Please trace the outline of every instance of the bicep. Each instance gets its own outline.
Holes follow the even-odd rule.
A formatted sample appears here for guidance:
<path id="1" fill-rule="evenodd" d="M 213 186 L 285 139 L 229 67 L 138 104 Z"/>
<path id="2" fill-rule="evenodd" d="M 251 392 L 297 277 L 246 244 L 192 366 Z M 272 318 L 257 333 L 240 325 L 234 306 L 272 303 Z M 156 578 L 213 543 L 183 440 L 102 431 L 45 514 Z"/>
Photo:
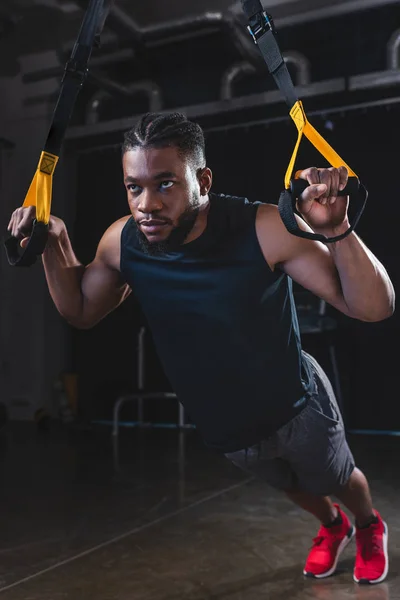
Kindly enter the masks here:
<path id="1" fill-rule="evenodd" d="M 339 276 L 335 265 L 328 249 L 319 242 L 304 240 L 308 247 L 277 265 L 280 268 L 296 282 L 300 285 L 345 314 L 350 315 L 347 305 L 344 299 Z"/>
<path id="2" fill-rule="evenodd" d="M 122 219 L 114 224 L 107 230 L 99 244 L 94 260 L 86 267 L 82 278 L 81 287 L 83 299 L 83 307 L 84 321 L 91 326 L 96 323 L 121 304 L 131 294 L 131 288 L 123 280 L 119 270 L 120 254 L 120 242 L 121 228 L 126 220 Z"/>
<path id="3" fill-rule="evenodd" d="M 346 303 L 344 299 L 339 275 L 331 255 L 327 247 L 320 242 L 309 240 L 290 234 L 285 227 L 275 206 L 271 207 L 262 217 L 258 226 L 258 235 L 261 248 L 267 261 L 272 268 L 280 268 L 297 283 L 345 314 L 350 314 Z M 300 218 L 296 216 L 299 227 L 305 231 L 312 231 L 310 227 Z"/>
<path id="4" fill-rule="evenodd" d="M 96 323 L 121 304 L 129 295 L 131 290 L 127 284 L 122 281 L 120 273 L 106 264 L 100 259 L 96 257 L 93 262 L 86 267 L 83 276 L 81 286 L 83 298 L 83 307 L 84 321 L 90 323 L 91 326 Z"/>

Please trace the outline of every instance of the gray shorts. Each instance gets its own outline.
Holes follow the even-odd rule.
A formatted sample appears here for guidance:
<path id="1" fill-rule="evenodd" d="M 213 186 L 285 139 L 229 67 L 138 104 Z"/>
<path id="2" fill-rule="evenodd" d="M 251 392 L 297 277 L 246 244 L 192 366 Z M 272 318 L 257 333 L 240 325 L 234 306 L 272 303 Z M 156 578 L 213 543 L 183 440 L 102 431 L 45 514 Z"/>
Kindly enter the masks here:
<path id="1" fill-rule="evenodd" d="M 304 353 L 311 367 L 314 381 L 314 387 L 306 407 L 291 421 L 278 430 L 274 435 L 252 447 L 235 452 L 226 454 L 227 458 L 240 468 L 263 479 L 273 487 L 283 490 L 300 490 L 319 495 L 331 495 L 347 482 L 355 466 L 354 460 L 346 440 L 342 417 L 331 385 L 324 371 L 314 358 Z"/>

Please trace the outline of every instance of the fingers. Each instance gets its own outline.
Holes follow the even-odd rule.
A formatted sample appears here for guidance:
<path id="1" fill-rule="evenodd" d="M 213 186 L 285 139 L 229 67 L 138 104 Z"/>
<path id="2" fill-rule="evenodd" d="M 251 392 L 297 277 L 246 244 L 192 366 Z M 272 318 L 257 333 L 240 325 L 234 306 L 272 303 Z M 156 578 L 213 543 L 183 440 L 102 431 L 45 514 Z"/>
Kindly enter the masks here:
<path id="1" fill-rule="evenodd" d="M 303 179 L 307 181 L 310 185 L 313 184 L 320 184 L 319 171 L 316 167 L 312 167 L 301 171 L 297 171 L 297 172 L 295 176 Z"/>
<path id="2" fill-rule="evenodd" d="M 326 203 L 326 199 L 324 198 L 327 189 L 326 185 L 322 184 L 310 184 L 304 191 L 301 195 L 300 199 L 303 204 L 307 202 L 311 202 L 316 199 L 322 203 Z"/>
<path id="3" fill-rule="evenodd" d="M 26 211 L 21 215 L 21 219 L 18 226 L 18 232 L 20 236 L 22 236 L 21 235 L 25 237 L 30 235 L 34 218 L 34 214 L 32 214 L 32 211 Z"/>
<path id="4" fill-rule="evenodd" d="M 348 180 L 348 172 L 346 167 L 321 169 L 313 167 L 311 168 L 297 172 L 296 176 L 306 180 L 311 185 L 302 193 L 302 200 L 305 201 L 313 199 L 317 199 L 322 205 L 333 204 L 336 200 L 340 191 L 346 187 Z"/>
<path id="5" fill-rule="evenodd" d="M 339 186 L 339 190 L 342 191 L 346 186 L 348 182 L 348 172 L 347 168 L 342 166 L 338 169 L 339 173 L 339 179 L 340 181 Z"/>
<path id="6" fill-rule="evenodd" d="M 331 204 L 335 201 L 338 194 L 339 176 L 336 169 L 329 168 L 331 169 L 321 170 L 320 175 L 321 181 L 325 183 L 327 190 L 321 202 L 323 204 Z"/>
<path id="7" fill-rule="evenodd" d="M 304 191 L 299 199 L 303 207 L 306 203 L 311 202 L 316 199 L 320 199 L 326 192 L 326 185 L 321 183 L 320 178 L 319 169 L 312 167 L 305 170 L 296 172 L 296 176 L 305 180 L 310 184 Z"/>
<path id="8" fill-rule="evenodd" d="M 28 238 L 31 232 L 34 219 L 35 219 L 36 211 L 35 207 L 20 207 L 14 211 L 12 215 L 9 223 L 7 229 L 10 232 L 11 236 L 20 239 Z"/>

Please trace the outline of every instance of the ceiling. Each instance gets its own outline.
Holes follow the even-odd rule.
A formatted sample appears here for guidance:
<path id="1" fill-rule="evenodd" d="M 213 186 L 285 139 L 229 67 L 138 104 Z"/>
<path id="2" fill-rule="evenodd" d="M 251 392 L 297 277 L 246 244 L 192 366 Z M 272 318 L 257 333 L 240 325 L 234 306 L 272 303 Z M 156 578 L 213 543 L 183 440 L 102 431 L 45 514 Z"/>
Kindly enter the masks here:
<path id="1" fill-rule="evenodd" d="M 162 23 L 172 20 L 186 18 L 207 12 L 227 11 L 233 4 L 232 0 L 174 0 L 148 0 L 144 2 L 135 2 L 131 0 L 115 0 L 115 6 L 117 10 L 122 10 L 141 27 L 145 27 L 155 23 Z M 337 14 L 393 3 L 397 0 L 337 0 L 333 2 L 329 0 L 271 0 L 263 1 L 263 5 L 272 12 L 276 22 L 280 19 L 289 22 L 291 18 L 295 20 L 302 17 L 311 18 L 333 14 Z M 80 6 L 87 4 L 89 0 L 27 0 L 1 0 L 2 12 L 11 12 L 16 11 L 22 14 L 26 11 L 30 13 L 32 8 L 40 6 L 46 7 L 51 11 L 55 9 L 60 11 L 65 17 L 77 14 L 81 11 Z"/>
<path id="2" fill-rule="evenodd" d="M 193 30 L 217 27 L 223 21 L 234 18 L 244 20 L 239 0 L 147 0 L 143 2 L 128 0 L 115 0 L 103 36 L 103 46 L 105 37 L 116 47 L 134 46 L 138 38 L 154 44 L 161 39 L 194 35 Z M 50 50 L 64 50 L 75 40 L 83 15 L 83 10 L 87 5 L 89 0 L 1 0 L 0 9 L 0 75 L 12 75 L 18 72 L 20 57 Z M 278 29 L 302 22 L 316 20 L 385 5 L 397 3 L 397 0 L 311 0 L 262 0 L 264 5 L 273 16 Z"/>
<path id="3" fill-rule="evenodd" d="M 49 48 L 53 47 L 52 42 L 55 37 L 59 40 L 60 35 L 65 39 L 66 35 L 74 38 L 83 14 L 83 8 L 87 6 L 89 0 L 1 0 L 0 15 L 4 22 L 14 23 L 20 31 L 19 41 L 21 52 L 32 51 L 49 41 Z M 152 0 L 141 2 L 130 0 L 115 0 L 111 15 L 114 22 L 120 22 L 122 31 L 124 22 L 126 32 L 135 28 L 139 30 L 178 20 L 190 21 L 194 17 L 208 13 L 220 13 L 225 14 L 232 12 L 241 13 L 240 1 L 236 0 Z M 363 10 L 396 2 L 398 0 L 335 0 L 274 0 L 262 1 L 263 4 L 272 14 L 277 25 L 281 27 L 303 21 L 344 14 L 349 11 Z M 0 26 L 0 38 L 2 32 Z"/>

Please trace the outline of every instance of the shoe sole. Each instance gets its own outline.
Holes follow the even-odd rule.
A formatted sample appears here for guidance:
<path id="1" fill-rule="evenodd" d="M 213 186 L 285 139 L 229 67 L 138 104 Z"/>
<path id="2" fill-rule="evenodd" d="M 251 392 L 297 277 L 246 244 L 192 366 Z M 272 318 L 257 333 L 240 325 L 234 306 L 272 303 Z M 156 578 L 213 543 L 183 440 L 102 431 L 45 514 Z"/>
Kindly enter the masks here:
<path id="1" fill-rule="evenodd" d="M 389 568 L 388 549 L 388 528 L 386 522 L 383 521 L 384 528 L 383 539 L 383 547 L 385 559 L 386 565 L 385 563 L 385 568 L 382 576 L 377 579 L 373 580 L 365 579 L 357 579 L 353 573 L 353 578 L 356 583 L 370 585 L 377 584 L 383 581 L 387 576 Z"/>
<path id="2" fill-rule="evenodd" d="M 338 561 L 341 554 L 347 546 L 351 541 L 355 534 L 355 529 L 352 525 L 348 531 L 345 538 L 343 539 L 338 548 L 333 566 L 327 571 L 321 574 L 314 574 L 308 571 L 304 570 L 303 573 L 306 577 L 318 579 L 325 578 L 331 576 L 336 570 Z"/>

